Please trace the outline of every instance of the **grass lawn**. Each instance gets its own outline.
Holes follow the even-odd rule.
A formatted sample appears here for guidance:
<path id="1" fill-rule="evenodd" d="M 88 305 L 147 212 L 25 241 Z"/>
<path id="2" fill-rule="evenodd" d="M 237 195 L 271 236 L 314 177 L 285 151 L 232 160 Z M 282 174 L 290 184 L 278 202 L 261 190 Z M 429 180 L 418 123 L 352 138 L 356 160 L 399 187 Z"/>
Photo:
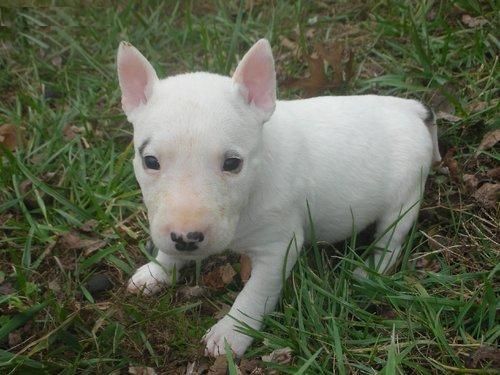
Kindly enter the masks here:
<path id="1" fill-rule="evenodd" d="M 337 374 L 491 374 L 500 372 L 499 325 L 500 260 L 499 147 L 494 145 L 499 127 L 499 6 L 494 0 L 346 1 L 180 1 L 116 2 L 115 6 L 60 8 L 0 8 L 0 168 L 0 372 L 5 374 L 72 373 L 203 374 L 233 374 L 237 365 L 242 373 Z M 357 252 L 368 246 L 356 237 L 340 245 L 319 244 L 305 250 L 286 286 L 277 312 L 268 317 L 263 332 L 249 332 L 256 340 L 241 362 L 205 360 L 199 339 L 226 309 L 242 286 L 238 276 L 221 286 L 209 285 L 205 276 L 222 264 L 240 268 L 239 259 L 228 253 L 183 273 L 178 287 L 166 289 L 161 295 L 149 298 L 127 294 L 123 287 L 135 268 L 149 257 L 147 219 L 132 168 L 132 130 L 121 110 L 115 63 L 118 42 L 128 39 L 153 63 L 160 77 L 199 69 L 228 75 L 242 55 L 260 36 L 271 40 L 276 60 L 281 99 L 330 94 L 335 95 L 375 93 L 420 99 L 435 109 L 439 119 L 440 144 L 449 176 L 435 172 L 430 175 L 420 217 L 408 238 L 400 268 L 395 273 L 358 282 L 351 275 Z M 262 362 L 261 357 L 287 346 L 292 351 L 271 362 Z M 199 296 L 193 296 L 196 283 L 208 285 Z"/>

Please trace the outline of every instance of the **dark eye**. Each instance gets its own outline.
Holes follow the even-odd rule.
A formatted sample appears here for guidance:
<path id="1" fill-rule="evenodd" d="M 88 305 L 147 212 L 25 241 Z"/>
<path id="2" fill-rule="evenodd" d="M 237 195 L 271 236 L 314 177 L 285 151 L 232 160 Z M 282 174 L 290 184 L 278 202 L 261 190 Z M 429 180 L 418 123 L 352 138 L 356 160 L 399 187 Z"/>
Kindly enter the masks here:
<path id="1" fill-rule="evenodd" d="M 145 165 L 147 169 L 159 170 L 160 169 L 160 165 L 157 159 L 153 156 L 145 156 L 144 159 L 144 165 Z"/>
<path id="2" fill-rule="evenodd" d="M 223 171 L 231 172 L 234 173 L 238 173 L 241 169 L 242 164 L 242 160 L 236 157 L 229 157 L 225 159 L 223 166 Z"/>

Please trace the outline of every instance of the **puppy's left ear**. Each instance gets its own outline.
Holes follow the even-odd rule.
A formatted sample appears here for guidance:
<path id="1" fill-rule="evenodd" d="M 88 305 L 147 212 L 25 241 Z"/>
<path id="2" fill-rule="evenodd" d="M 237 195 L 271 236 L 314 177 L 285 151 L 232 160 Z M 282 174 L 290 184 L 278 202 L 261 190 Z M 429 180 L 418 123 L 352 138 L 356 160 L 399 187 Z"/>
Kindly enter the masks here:
<path id="1" fill-rule="evenodd" d="M 150 98 L 155 84 L 158 80 L 157 74 L 152 66 L 148 61 L 137 49 L 127 42 L 121 42 L 119 46 L 117 57 L 117 66 L 119 82 L 122 94 L 122 108 L 127 116 L 135 109 L 142 105 L 146 104 Z"/>
<path id="2" fill-rule="evenodd" d="M 273 57 L 271 47 L 269 43 L 266 39 L 259 39 L 250 49 L 239 63 L 233 76 L 233 82 L 237 84 L 239 93 L 248 104 L 256 107 L 264 116 L 266 121 L 271 116 L 275 109 L 276 95 L 276 76 Z"/>

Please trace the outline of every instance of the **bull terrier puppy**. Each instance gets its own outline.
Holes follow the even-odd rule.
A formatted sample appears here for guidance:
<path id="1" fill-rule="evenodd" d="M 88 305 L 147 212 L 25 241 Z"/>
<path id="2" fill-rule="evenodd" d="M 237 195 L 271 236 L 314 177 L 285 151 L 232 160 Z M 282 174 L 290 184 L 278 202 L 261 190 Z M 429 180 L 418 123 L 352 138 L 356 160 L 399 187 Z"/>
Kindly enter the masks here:
<path id="1" fill-rule="evenodd" d="M 135 155 L 133 165 L 147 210 L 152 240 L 159 250 L 156 260 L 139 268 L 128 283 L 128 291 L 154 294 L 173 280 L 173 273 L 178 271 L 190 260 L 203 258 L 229 248 L 247 254 L 252 262 L 251 277 L 236 299 L 229 313 L 204 335 L 205 354 L 214 356 L 225 353 L 225 339 L 236 355 L 241 356 L 252 342 L 251 338 L 236 330 L 242 323 L 259 330 L 264 315 L 274 310 L 283 286 L 283 275 L 288 276 L 299 254 L 289 248 L 301 249 L 310 228 L 310 211 L 317 240 L 334 242 L 342 240 L 376 222 L 377 247 L 370 259 L 378 272 L 385 272 L 395 265 L 405 237 L 417 217 L 421 195 L 432 161 L 440 161 L 434 117 L 427 108 L 415 100 L 369 95 L 364 96 L 320 97 L 303 100 L 276 101 L 276 77 L 272 52 L 269 42 L 262 38 L 244 55 L 232 78 L 202 71 L 159 79 L 153 67 L 137 49 L 124 41 L 119 46 L 117 64 L 123 109 L 134 130 Z M 365 276 L 365 266 L 354 271 L 361 277 Z"/>

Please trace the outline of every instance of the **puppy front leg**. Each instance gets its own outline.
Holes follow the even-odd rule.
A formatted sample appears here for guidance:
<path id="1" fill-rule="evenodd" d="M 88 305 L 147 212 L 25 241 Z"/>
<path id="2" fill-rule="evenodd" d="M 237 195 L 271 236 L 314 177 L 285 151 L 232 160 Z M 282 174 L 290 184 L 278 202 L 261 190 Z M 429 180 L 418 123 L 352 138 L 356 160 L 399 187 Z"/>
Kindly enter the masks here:
<path id="1" fill-rule="evenodd" d="M 177 279 L 179 270 L 187 263 L 184 260 L 171 256 L 159 251 L 154 262 L 150 262 L 138 268 L 128 283 L 127 290 L 132 293 L 141 293 L 147 295 L 157 294 L 162 288 L 164 286 L 172 283 L 174 270 L 175 270 Z"/>
<path id="2" fill-rule="evenodd" d="M 236 299 L 229 313 L 210 329 L 206 333 L 203 339 L 205 346 L 205 355 L 216 356 L 224 354 L 225 350 L 224 340 L 226 339 L 236 357 L 241 357 L 253 340 L 244 334 L 237 331 L 237 327 L 246 324 L 255 329 L 261 329 L 262 321 L 264 315 L 274 310 L 279 298 L 283 285 L 283 276 L 288 277 L 292 268 L 296 261 L 302 245 L 302 239 L 297 242 L 297 248 L 294 243 L 286 256 L 285 251 L 287 247 L 286 243 L 273 244 L 270 248 L 261 249 L 257 252 L 249 254 L 252 261 L 252 269 L 250 278 Z M 287 268 L 283 274 L 283 267 Z"/>

